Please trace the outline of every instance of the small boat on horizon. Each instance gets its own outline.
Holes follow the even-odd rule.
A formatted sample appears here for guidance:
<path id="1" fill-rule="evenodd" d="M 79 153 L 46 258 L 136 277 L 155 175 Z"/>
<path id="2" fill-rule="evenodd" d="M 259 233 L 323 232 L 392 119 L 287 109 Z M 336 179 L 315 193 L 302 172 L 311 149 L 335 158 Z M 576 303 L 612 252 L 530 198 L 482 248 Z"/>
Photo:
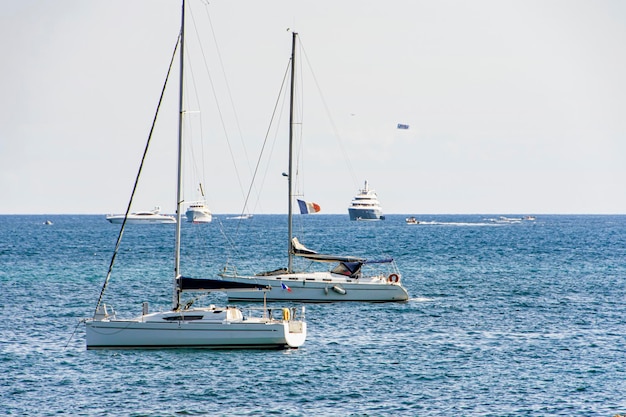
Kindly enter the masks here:
<path id="1" fill-rule="evenodd" d="M 225 218 L 228 220 L 247 220 L 253 218 L 253 214 L 241 214 L 243 215 L 232 216 Z"/>

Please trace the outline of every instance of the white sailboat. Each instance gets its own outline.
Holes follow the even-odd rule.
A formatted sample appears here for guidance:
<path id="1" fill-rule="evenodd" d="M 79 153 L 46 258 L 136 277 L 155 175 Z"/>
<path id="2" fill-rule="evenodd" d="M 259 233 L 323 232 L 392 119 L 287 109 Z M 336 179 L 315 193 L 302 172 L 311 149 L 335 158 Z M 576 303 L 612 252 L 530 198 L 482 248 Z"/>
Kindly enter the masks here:
<path id="1" fill-rule="evenodd" d="M 180 58 L 180 74 L 178 148 L 177 214 L 175 241 L 175 264 L 173 282 L 173 298 L 171 310 L 151 313 L 148 310 L 148 304 L 144 302 L 141 314 L 133 318 L 126 319 L 118 318 L 115 312 L 101 301 L 103 297 L 113 266 L 114 254 L 93 318 L 85 320 L 87 349 L 128 348 L 272 348 L 300 347 L 305 341 L 308 329 L 304 320 L 304 310 L 274 308 L 271 312 L 264 307 L 259 317 L 254 317 L 235 307 L 230 306 L 221 308 L 210 305 L 206 307 L 192 307 L 193 299 L 183 304 L 180 299 L 183 292 L 231 291 L 244 290 L 257 292 L 263 297 L 264 287 L 251 283 L 228 283 L 220 280 L 191 278 L 182 276 L 180 266 L 182 191 L 182 161 L 181 154 L 183 147 L 183 81 L 185 4 L 183 0 L 182 5 L 181 31 L 179 36 L 178 51 Z M 118 240 L 117 250 L 125 224 L 123 222 Z"/>
<path id="2" fill-rule="evenodd" d="M 288 183 L 288 267 L 251 276 L 241 275 L 235 270 L 226 269 L 219 275 L 226 281 L 236 283 L 251 283 L 272 288 L 265 295 L 267 300 L 283 300 L 309 302 L 364 301 L 380 302 L 401 301 L 408 301 L 408 293 L 402 285 L 402 277 L 393 259 L 389 258 L 385 259 L 371 260 L 358 257 L 319 254 L 303 246 L 292 234 L 293 203 L 294 197 L 292 180 L 293 176 L 293 137 L 294 111 L 295 57 L 297 34 L 293 32 L 291 60 L 291 90 L 289 144 L 289 172 L 287 175 Z M 302 257 L 314 262 L 329 263 L 333 265 L 330 270 L 305 272 L 295 271 L 293 265 L 294 256 Z M 242 291 L 228 294 L 229 300 L 261 301 L 265 298 L 260 292 L 250 291 Z M 363 268 L 377 266 L 378 271 L 368 274 L 363 272 Z"/>

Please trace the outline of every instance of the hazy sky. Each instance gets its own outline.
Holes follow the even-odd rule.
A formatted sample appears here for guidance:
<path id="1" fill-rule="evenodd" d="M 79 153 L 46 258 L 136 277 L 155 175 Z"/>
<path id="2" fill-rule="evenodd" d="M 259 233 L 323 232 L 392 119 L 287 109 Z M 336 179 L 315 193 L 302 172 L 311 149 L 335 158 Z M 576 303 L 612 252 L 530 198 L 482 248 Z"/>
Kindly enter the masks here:
<path id="1" fill-rule="evenodd" d="M 307 199 L 321 204 L 323 213 L 346 213 L 350 200 L 366 178 L 377 191 L 385 213 L 626 213 L 626 1 L 525 1 L 317 0 L 313 1 L 192 0 L 193 20 L 205 34 L 213 32 L 219 49 L 221 65 L 215 54 L 203 56 L 214 78 L 214 92 L 199 93 L 209 102 L 219 95 L 231 99 L 220 103 L 221 116 L 209 105 L 203 106 L 205 144 L 203 152 L 193 151 L 214 213 L 240 213 L 247 183 L 267 129 L 290 53 L 291 35 L 287 29 L 298 31 L 324 100 L 305 100 L 302 123 L 304 139 L 302 189 Z M 0 2 L 0 214 L 106 213 L 124 212 L 180 25 L 179 0 L 23 0 Z M 163 105 L 168 112 L 160 121 L 134 209 L 149 209 L 158 204 L 171 213 L 175 203 L 174 185 L 175 97 L 172 93 Z M 287 170 L 285 128 L 266 145 L 272 150 L 271 164 L 261 167 L 262 193 L 250 203 L 254 213 L 286 213 L 286 183 L 281 173 Z M 229 146 L 236 158 L 240 180 L 234 174 Z M 395 129 L 398 122 L 410 125 L 408 130 Z"/>

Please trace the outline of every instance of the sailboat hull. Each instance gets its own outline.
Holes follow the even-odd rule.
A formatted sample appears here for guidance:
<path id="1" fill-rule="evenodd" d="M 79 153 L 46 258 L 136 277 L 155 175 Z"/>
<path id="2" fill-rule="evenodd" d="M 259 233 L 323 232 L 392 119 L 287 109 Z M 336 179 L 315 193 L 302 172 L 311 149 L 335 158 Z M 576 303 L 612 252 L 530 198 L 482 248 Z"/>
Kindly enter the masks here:
<path id="1" fill-rule="evenodd" d="M 87 349 L 151 349 L 174 348 L 210 348 L 214 349 L 229 348 L 281 349 L 298 347 L 303 344 L 306 333 L 290 334 L 288 324 L 275 324 L 271 325 L 246 323 L 231 324 L 227 326 L 220 324 L 171 323 L 163 324 L 144 323 L 129 321 L 110 321 L 108 322 L 95 322 L 87 323 L 86 329 L 87 339 Z"/>
<path id="2" fill-rule="evenodd" d="M 305 342 L 307 332 L 306 323 L 298 320 L 280 320 L 265 318 L 242 317 L 237 319 L 219 318 L 215 319 L 197 318 L 208 311 L 195 309 L 181 313 L 177 312 L 156 313 L 128 320 L 108 319 L 86 321 L 86 339 L 87 349 L 151 349 L 174 348 L 205 348 L 214 349 L 229 348 L 279 349 L 286 348 L 297 348 Z M 173 319 L 178 314 L 180 320 Z M 223 311 L 215 310 L 219 315 Z"/>
<path id="3" fill-rule="evenodd" d="M 265 295 L 267 301 L 327 302 L 349 301 L 364 302 L 396 302 L 407 301 L 409 297 L 407 291 L 397 282 L 391 282 L 385 277 L 379 277 L 351 279 L 328 273 L 309 273 L 305 274 L 292 274 L 277 276 L 262 277 L 222 275 L 223 279 L 227 281 L 250 283 L 272 287 Z M 256 291 L 239 291 L 228 293 L 228 301 L 263 301 L 263 294 Z"/>

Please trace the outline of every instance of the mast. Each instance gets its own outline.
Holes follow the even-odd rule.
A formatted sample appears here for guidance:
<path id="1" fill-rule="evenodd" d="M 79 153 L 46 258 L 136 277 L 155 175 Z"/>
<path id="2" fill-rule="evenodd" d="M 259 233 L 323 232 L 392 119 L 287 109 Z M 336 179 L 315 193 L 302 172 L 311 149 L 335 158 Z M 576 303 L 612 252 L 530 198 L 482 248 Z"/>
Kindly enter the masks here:
<path id="1" fill-rule="evenodd" d="M 288 273 L 293 273 L 293 256 L 294 252 L 292 240 L 293 239 L 292 222 L 293 212 L 292 203 L 293 197 L 292 192 L 293 188 L 292 184 L 293 170 L 293 135 L 294 113 L 294 101 L 295 79 L 295 52 L 297 33 L 293 31 L 292 36 L 291 72 L 290 105 L 289 138 L 289 154 L 288 177 Z"/>
<path id="2" fill-rule="evenodd" d="M 183 98 L 184 76 L 184 46 L 185 12 L 185 0 L 182 0 L 181 26 L 180 37 L 179 50 L 180 62 L 179 87 L 179 114 L 178 137 L 178 156 L 177 181 L 176 222 L 175 255 L 175 268 L 174 272 L 172 310 L 178 310 L 180 303 L 180 287 L 179 283 L 180 271 L 181 224 L 182 222 L 182 212 L 181 208 L 182 196 L 182 161 L 183 139 L 183 121 L 184 109 Z"/>

